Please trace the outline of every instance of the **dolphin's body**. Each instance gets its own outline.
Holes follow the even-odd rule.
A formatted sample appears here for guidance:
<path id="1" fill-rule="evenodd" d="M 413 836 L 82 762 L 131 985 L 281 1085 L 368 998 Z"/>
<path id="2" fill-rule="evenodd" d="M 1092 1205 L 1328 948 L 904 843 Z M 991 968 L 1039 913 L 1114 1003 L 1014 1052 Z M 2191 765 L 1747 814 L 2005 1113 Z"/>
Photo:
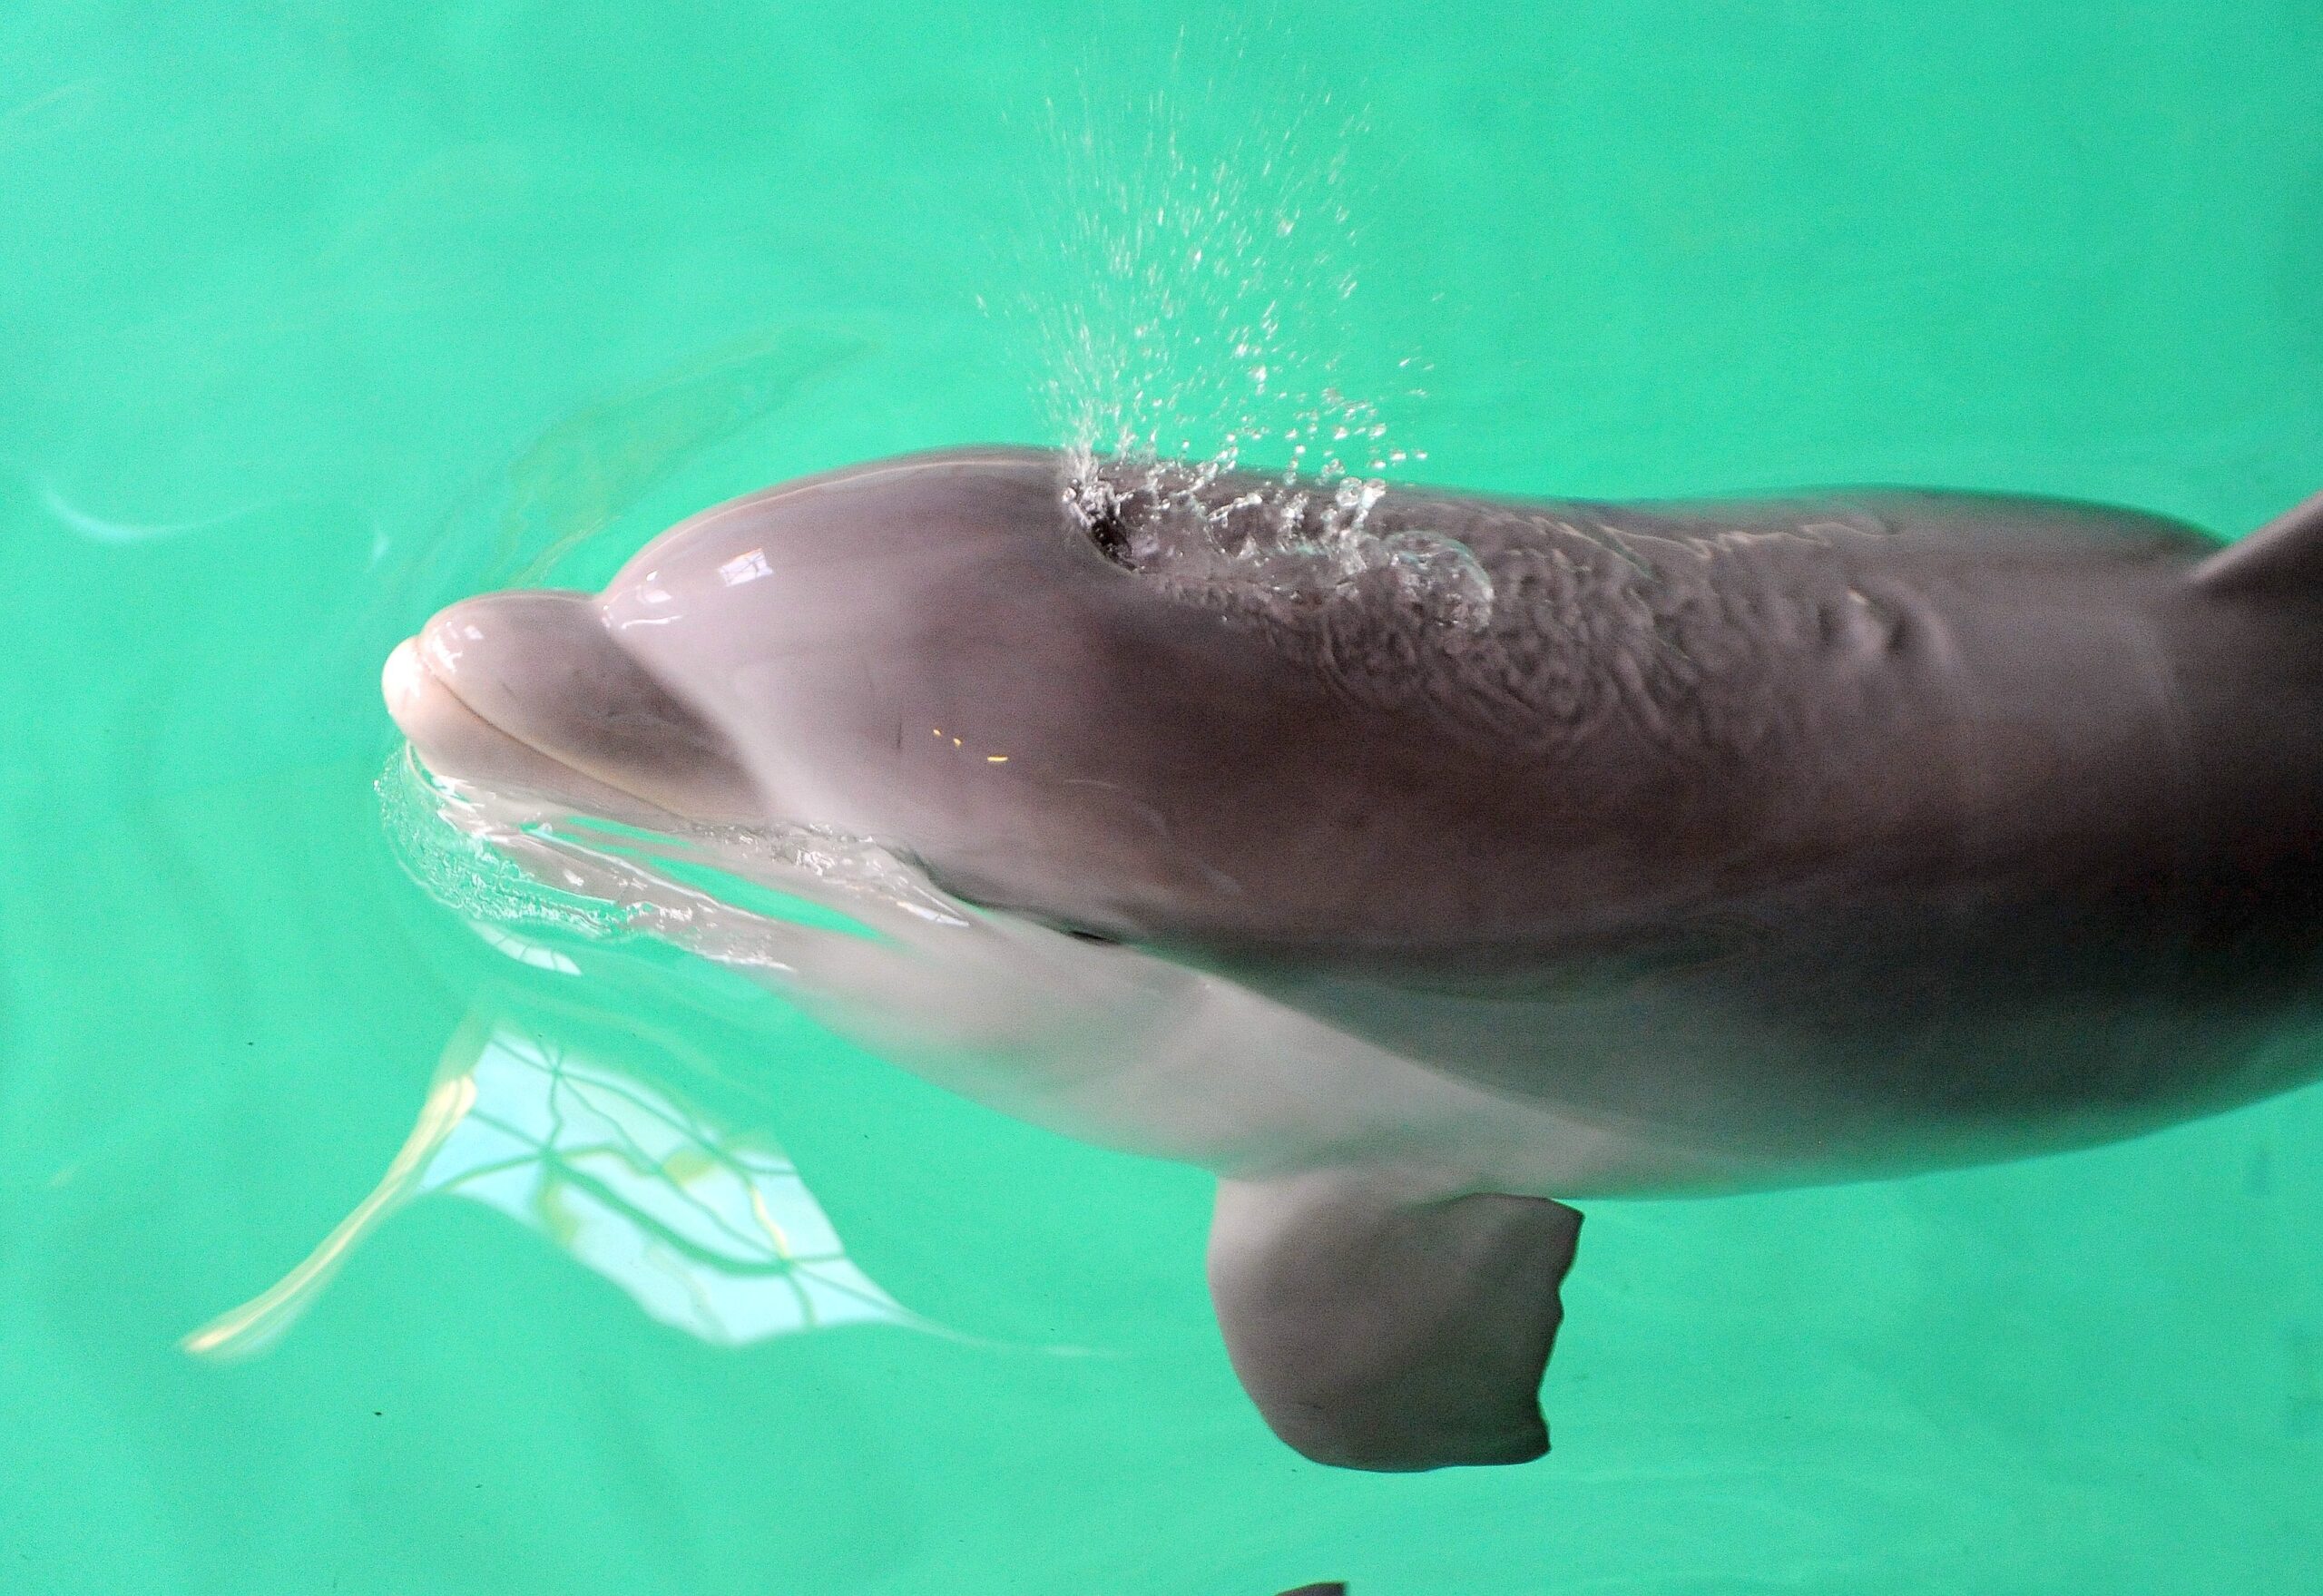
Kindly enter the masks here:
<path id="1" fill-rule="evenodd" d="M 2166 518 L 2050 500 L 1871 489 L 1747 504 L 1519 503 L 1418 491 L 1318 495 L 1255 476 L 1067 464 L 1045 452 L 990 448 L 915 457 L 807 479 L 707 510 L 650 543 L 600 595 L 513 592 L 455 605 L 389 661 L 388 700 L 426 762 L 446 776 L 619 819 L 734 827 L 799 821 L 882 842 L 944 895 L 870 916 L 883 940 L 772 926 L 787 984 L 821 1013 L 945 1084 L 1081 1136 L 1203 1165 L 1222 1176 L 1211 1276 L 1234 1364 L 1277 1433 L 1318 1460 L 1379 1469 L 1522 1461 L 1547 1444 L 1536 1399 L 1580 1219 L 1554 1197 L 1740 1189 L 1903 1172 L 2102 1141 L 2282 1091 L 2323 1070 L 2323 501 L 2229 548 Z"/>

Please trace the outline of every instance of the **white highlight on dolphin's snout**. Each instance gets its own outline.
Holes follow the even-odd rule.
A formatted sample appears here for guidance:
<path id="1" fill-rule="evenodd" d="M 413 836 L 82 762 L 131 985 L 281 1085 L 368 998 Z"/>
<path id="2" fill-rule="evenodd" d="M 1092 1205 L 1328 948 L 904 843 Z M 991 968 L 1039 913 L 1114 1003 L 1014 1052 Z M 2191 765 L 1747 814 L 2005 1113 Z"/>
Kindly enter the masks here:
<path id="1" fill-rule="evenodd" d="M 383 668 L 381 681 L 383 698 L 390 715 L 407 737 L 411 734 L 410 716 L 430 684 L 431 674 L 418 653 L 418 639 L 407 637 L 392 651 Z"/>

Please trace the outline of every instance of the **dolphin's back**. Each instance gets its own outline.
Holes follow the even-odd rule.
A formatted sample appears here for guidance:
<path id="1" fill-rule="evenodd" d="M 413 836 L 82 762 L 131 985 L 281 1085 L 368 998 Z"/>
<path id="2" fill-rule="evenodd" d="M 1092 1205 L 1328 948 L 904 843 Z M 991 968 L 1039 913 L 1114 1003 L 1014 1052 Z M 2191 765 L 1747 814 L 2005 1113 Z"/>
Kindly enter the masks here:
<path id="1" fill-rule="evenodd" d="M 1942 1163 L 2104 1139 L 2279 1090 L 2323 1068 L 2323 594 L 2215 594 L 2190 579 L 2218 542 L 2171 519 L 2037 498 L 1871 489 L 1729 504 L 1535 504 L 1391 495 L 1377 524 L 1440 530 L 1467 543 L 1494 583 L 1491 623 L 1463 635 L 1391 611 L 1264 613 L 1269 635 L 1385 714 L 1429 714 L 1464 728 L 1479 749 L 1524 749 L 1542 793 L 1538 895 L 1474 938 L 1398 940 L 1391 916 L 1304 947 L 1212 949 L 1208 955 L 1286 1002 L 1436 1066 L 1661 1139 L 1725 1148 L 1787 1180 L 1809 1162 L 1838 1169 Z M 1502 902 L 1527 900 L 1524 868 L 1501 854 Z M 1508 780 L 1506 762 L 1479 759 L 1480 777 Z"/>
<path id="2" fill-rule="evenodd" d="M 1368 511 L 1364 532 L 1374 540 L 1449 539 L 1466 548 L 1486 580 L 1491 601 L 1480 618 L 1452 626 L 1380 573 L 1350 584 L 1359 598 L 1320 602 L 1296 586 L 1268 581 L 1179 580 L 1166 564 L 1150 574 L 1187 599 L 1236 616 L 1350 698 L 1466 726 L 1489 744 L 1573 751 L 1597 739 L 1631 737 L 1691 761 L 1720 751 L 1748 752 L 1802 717 L 1820 726 L 1860 697 L 1876 698 L 1921 667 L 1954 671 L 1948 610 L 1982 608 L 2034 624 L 2050 644 L 2103 631 L 2114 614 L 2170 587 L 2218 543 L 2196 527 L 2165 517 L 2030 496 L 1862 487 L 1755 500 L 1636 503 L 1508 500 L 1416 491 L 1390 492 Z M 1211 492 L 1256 494 L 1242 479 L 1225 478 Z"/>

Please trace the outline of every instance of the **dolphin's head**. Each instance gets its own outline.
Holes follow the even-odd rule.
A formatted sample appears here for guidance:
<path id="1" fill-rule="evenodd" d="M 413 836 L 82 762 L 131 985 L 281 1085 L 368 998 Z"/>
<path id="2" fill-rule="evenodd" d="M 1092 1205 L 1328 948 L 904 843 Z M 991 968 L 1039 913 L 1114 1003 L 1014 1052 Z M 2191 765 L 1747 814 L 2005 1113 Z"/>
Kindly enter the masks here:
<path id="1" fill-rule="evenodd" d="M 711 508 L 671 528 L 641 551 L 599 595 L 522 591 L 469 599 L 440 613 L 387 664 L 390 710 L 428 766 L 490 786 L 513 786 L 619 819 L 811 823 L 868 837 L 915 857 L 961 896 L 1078 928 L 1127 937 L 1201 936 L 1269 942 L 1347 934 L 1364 915 L 1387 912 L 1398 927 L 1473 922 L 1459 857 L 1465 843 L 1490 847 L 1481 813 L 1510 802 L 1510 783 L 1478 779 L 1474 750 L 1455 749 L 1430 720 L 1358 704 L 1248 607 L 1201 602 L 1125 556 L 1120 532 L 1077 501 L 1062 455 L 997 447 L 916 456 L 810 477 Z"/>

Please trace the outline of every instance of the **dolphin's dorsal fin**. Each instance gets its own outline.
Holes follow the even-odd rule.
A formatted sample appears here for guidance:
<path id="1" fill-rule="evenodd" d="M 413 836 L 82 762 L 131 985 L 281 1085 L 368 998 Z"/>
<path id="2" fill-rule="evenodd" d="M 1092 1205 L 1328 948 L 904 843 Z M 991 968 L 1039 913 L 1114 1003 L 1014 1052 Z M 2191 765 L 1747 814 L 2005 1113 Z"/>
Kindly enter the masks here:
<path id="1" fill-rule="evenodd" d="M 1571 1262 L 1582 1217 L 1567 1206 L 1535 1198 L 1485 1194 L 1415 1201 L 1358 1171 L 1329 1171 L 1262 1181 L 1222 1180 L 1210 1248 L 1210 1282 L 1232 1365 L 1269 1425 L 1285 1442 L 1315 1462 L 1386 1472 L 1528 1462 L 1548 1449 L 1538 1390 L 1562 1316 L 1558 1287 Z"/>
<path id="2" fill-rule="evenodd" d="M 2323 597 L 2323 493 L 2319 493 L 2198 564 L 2191 578 L 2198 585 L 2212 592 L 2242 594 L 2304 592 Z"/>

